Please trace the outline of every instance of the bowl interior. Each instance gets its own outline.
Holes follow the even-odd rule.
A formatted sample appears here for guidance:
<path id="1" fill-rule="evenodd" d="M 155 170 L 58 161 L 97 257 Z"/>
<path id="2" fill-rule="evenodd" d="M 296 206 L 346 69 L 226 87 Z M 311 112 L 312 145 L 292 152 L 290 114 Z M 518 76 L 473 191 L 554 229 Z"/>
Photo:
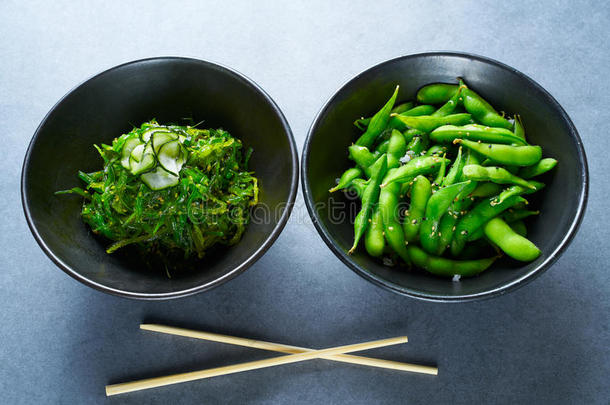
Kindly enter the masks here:
<path id="1" fill-rule="evenodd" d="M 177 58 L 158 58 L 126 64 L 97 75 L 74 90 L 58 103 L 41 124 L 26 156 L 22 183 L 24 204 L 32 230 L 49 255 L 72 275 L 93 286 L 124 295 L 146 297 L 182 295 L 194 289 L 205 289 L 237 274 L 267 249 L 280 231 L 290 211 L 296 189 L 297 157 L 289 127 L 274 103 L 254 84 L 235 72 L 214 64 L 196 60 Z M 99 170 L 103 164 L 92 144 L 110 143 L 113 138 L 152 118 L 156 118 L 161 123 L 184 123 L 184 117 L 202 122 L 201 127 L 222 127 L 254 149 L 249 168 L 255 171 L 260 184 L 260 206 L 276 208 L 271 214 L 252 222 L 238 244 L 202 259 L 197 270 L 169 279 L 160 271 L 147 270 L 130 254 L 106 254 L 104 250 L 109 242 L 96 239 L 80 218 L 81 199 L 73 196 L 54 196 L 55 191 L 81 185 L 76 175 L 78 170 L 89 171 Z"/>
<path id="2" fill-rule="evenodd" d="M 364 277 L 398 292 L 427 299 L 444 300 L 473 298 L 498 293 L 529 278 L 552 262 L 576 230 L 586 200 L 587 184 L 587 171 L 583 148 L 575 129 L 564 111 L 548 93 L 524 75 L 502 64 L 475 56 L 440 53 L 408 56 L 383 63 L 359 75 L 339 90 L 324 107 L 311 127 L 303 158 L 303 181 L 305 198 L 317 228 L 327 243 L 342 261 Z M 340 215 L 341 207 L 354 207 L 354 202 L 340 193 L 329 194 L 328 190 L 345 169 L 353 165 L 347 158 L 347 148 L 361 134 L 352 123 L 357 118 L 374 114 L 387 99 L 396 85 L 401 85 L 398 100 L 412 100 L 420 86 L 436 82 L 456 83 L 456 77 L 463 77 L 469 86 L 478 92 L 498 109 L 510 114 L 519 113 L 523 118 L 528 141 L 542 146 L 544 155 L 558 159 L 559 163 L 555 170 L 542 178 L 548 187 L 529 198 L 531 205 L 542 211 L 538 217 L 528 220 L 528 236 L 542 251 L 542 255 L 534 262 L 522 264 L 506 259 L 498 261 L 491 269 L 476 277 L 465 279 L 458 283 L 417 271 L 410 272 L 384 266 L 368 256 L 362 247 L 353 255 L 346 254 L 353 240 L 353 227 L 350 220 L 357 212 L 357 206 Z"/>

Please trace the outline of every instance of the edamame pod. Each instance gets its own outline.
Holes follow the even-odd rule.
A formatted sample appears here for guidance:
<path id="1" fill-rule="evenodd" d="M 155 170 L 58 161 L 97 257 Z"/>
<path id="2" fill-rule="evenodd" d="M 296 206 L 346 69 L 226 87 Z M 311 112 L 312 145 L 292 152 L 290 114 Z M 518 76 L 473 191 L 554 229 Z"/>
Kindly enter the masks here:
<path id="1" fill-rule="evenodd" d="M 360 168 L 356 167 L 355 168 L 351 168 L 345 171 L 339 180 L 338 184 L 334 187 L 329 190 L 331 193 L 338 190 L 343 189 L 349 186 L 353 180 L 361 176 L 363 172 Z"/>
<path id="2" fill-rule="evenodd" d="M 407 249 L 409 256 L 415 265 L 431 273 L 441 276 L 451 277 L 457 275 L 468 277 L 478 274 L 490 267 L 497 258 L 496 257 L 474 260 L 453 260 L 430 255 L 418 247 L 410 245 Z"/>
<path id="3" fill-rule="evenodd" d="M 394 182 L 400 181 L 400 182 L 411 179 L 421 174 L 429 174 L 436 171 L 440 166 L 443 160 L 447 160 L 445 159 L 437 157 L 417 156 L 412 159 L 404 165 L 394 169 L 390 170 L 384 179 L 381 186 L 382 188 Z"/>
<path id="4" fill-rule="evenodd" d="M 486 167 L 478 165 L 466 165 L 463 169 L 463 173 L 466 178 L 477 181 L 490 181 L 499 184 L 513 184 L 521 186 L 525 188 L 536 190 L 536 186 L 525 180 L 512 174 L 503 168 L 495 166 Z"/>
<path id="5" fill-rule="evenodd" d="M 529 166 L 535 164 L 540 161 L 542 153 L 541 147 L 529 145 L 523 146 L 517 146 L 477 142 L 464 139 L 456 139 L 455 143 L 460 143 L 468 148 L 477 152 L 498 164 L 517 166 Z"/>
<path id="6" fill-rule="evenodd" d="M 374 143 L 376 139 L 386 127 L 390 118 L 390 114 L 395 102 L 399 90 L 399 86 L 397 85 L 393 94 L 386 104 L 382 108 L 382 109 L 373 116 L 370 121 L 364 134 L 356 141 L 356 145 L 369 147 Z"/>
<path id="7" fill-rule="evenodd" d="M 454 199 L 463 188 L 471 182 L 467 181 L 451 185 L 440 189 L 431 195 L 426 206 L 425 216 L 420 229 L 420 242 L 422 247 L 429 253 L 434 254 L 438 251 L 439 233 L 439 223 L 441 218 L 447 211 Z"/>
<path id="8" fill-rule="evenodd" d="M 404 156 L 407 149 L 407 145 L 404 137 L 402 133 L 397 130 L 393 130 L 390 137 L 387 150 L 388 156 L 388 169 L 395 168 L 401 165 L 399 159 Z"/>
<path id="9" fill-rule="evenodd" d="M 387 155 L 384 154 L 374 163 L 371 169 L 371 180 L 364 189 L 362 196 L 362 204 L 360 212 L 357 215 L 354 222 L 354 242 L 348 253 L 353 253 L 357 246 L 359 241 L 366 229 L 374 205 L 378 202 L 380 189 L 379 186 L 387 170 Z"/>
<path id="10" fill-rule="evenodd" d="M 530 180 L 528 183 L 534 188 L 528 188 L 517 185 L 512 186 L 503 191 L 498 195 L 497 200 L 498 203 L 505 201 L 508 198 L 515 195 L 532 194 L 530 193 L 536 192 L 545 187 L 544 183 L 539 182 Z"/>
<path id="11" fill-rule="evenodd" d="M 393 115 L 408 127 L 417 129 L 423 132 L 430 132 L 439 127 L 447 125 L 464 125 L 471 122 L 471 115 L 466 113 L 460 113 L 444 116 L 434 116 L 430 115 L 418 116 Z"/>
<path id="12" fill-rule="evenodd" d="M 449 125 L 439 126 L 430 133 L 430 139 L 435 142 L 444 143 L 449 143 L 453 142 L 457 139 L 466 139 L 476 141 L 515 145 L 528 145 L 525 141 L 517 136 L 512 132 L 504 128 L 495 128 L 477 124 L 469 124 L 461 126 Z"/>
<path id="13" fill-rule="evenodd" d="M 541 253 L 539 248 L 526 238 L 518 234 L 505 222 L 500 218 L 496 217 L 487 222 L 484 227 L 485 236 L 491 240 L 495 244 L 505 253 L 512 258 L 525 262 L 535 260 Z"/>
<path id="14" fill-rule="evenodd" d="M 413 180 L 413 184 L 411 188 L 411 192 L 410 205 L 403 222 L 403 231 L 407 242 L 412 242 L 418 239 L 420 226 L 425 213 L 427 203 L 431 193 L 431 183 L 426 177 L 419 175 Z"/>
<path id="15" fill-rule="evenodd" d="M 349 154 L 349 158 L 355 162 L 364 172 L 369 178 L 371 176 L 370 169 L 371 166 L 377 159 L 374 154 L 369 151 L 367 147 L 356 145 L 352 145 L 348 148 Z"/>
<path id="16" fill-rule="evenodd" d="M 456 226 L 456 230 L 451 245 L 451 252 L 455 257 L 461 252 L 467 240 L 469 235 L 473 234 L 479 229 L 488 221 L 514 205 L 525 200 L 519 196 L 514 196 L 507 199 L 502 203 L 497 204 L 493 203 L 495 197 L 488 198 L 480 202 L 470 211 L 460 219 Z"/>
<path id="17" fill-rule="evenodd" d="M 521 168 L 519 172 L 519 176 L 525 179 L 529 179 L 540 175 L 545 173 L 553 169 L 558 163 L 556 159 L 550 158 L 544 158 L 535 164 L 531 166 Z"/>
<path id="18" fill-rule="evenodd" d="M 365 248 L 368 254 L 374 257 L 378 257 L 383 254 L 385 246 L 385 241 L 383 233 L 384 232 L 382 219 L 378 203 L 373 209 L 370 222 L 365 234 Z"/>
<path id="19" fill-rule="evenodd" d="M 396 129 L 402 131 L 407 130 L 407 125 L 401 121 L 398 117 L 419 116 L 430 115 L 435 111 L 435 107 L 430 105 L 419 105 L 409 110 L 399 114 L 391 114 L 390 119 L 388 123 L 388 127 L 392 129 Z"/>
<path id="20" fill-rule="evenodd" d="M 399 222 L 397 209 L 398 203 L 398 195 L 400 191 L 400 184 L 393 183 L 381 190 L 379 198 L 379 207 L 383 224 L 385 239 L 390 247 L 408 264 L 411 263 L 406 249 L 406 245 L 403 230 Z"/>
<path id="21" fill-rule="evenodd" d="M 537 211 L 521 209 L 513 208 L 515 209 L 510 209 L 506 211 L 502 214 L 503 219 L 509 224 L 516 221 L 524 219 L 530 216 L 537 215 L 541 212 Z"/>
<path id="22" fill-rule="evenodd" d="M 498 127 L 512 129 L 512 124 L 500 115 L 497 112 L 491 105 L 478 94 L 465 86 L 464 82 L 460 79 L 460 86 L 466 87 L 461 90 L 462 106 L 478 121 L 485 125 L 493 127 Z"/>
<path id="23" fill-rule="evenodd" d="M 416 97 L 418 102 L 424 104 L 438 104 L 445 103 L 454 96 L 457 91 L 459 86 L 455 84 L 437 83 L 422 86 L 419 90 Z"/>

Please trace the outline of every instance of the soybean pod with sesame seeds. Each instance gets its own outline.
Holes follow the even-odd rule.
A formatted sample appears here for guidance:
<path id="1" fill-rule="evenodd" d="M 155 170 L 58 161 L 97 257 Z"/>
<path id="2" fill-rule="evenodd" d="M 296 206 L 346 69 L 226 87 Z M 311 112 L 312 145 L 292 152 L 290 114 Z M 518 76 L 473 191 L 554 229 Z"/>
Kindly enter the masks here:
<path id="1" fill-rule="evenodd" d="M 490 267 L 497 258 L 497 256 L 482 259 L 470 260 L 453 260 L 428 254 L 424 250 L 412 245 L 407 247 L 408 254 L 412 261 L 416 266 L 436 275 L 450 277 L 457 275 L 462 276 L 474 276 L 484 271 Z"/>
<path id="2" fill-rule="evenodd" d="M 461 91 L 462 104 L 466 110 L 478 121 L 485 125 L 492 127 L 497 127 L 509 129 L 512 129 L 512 124 L 498 113 L 488 102 L 475 92 L 467 87 L 462 80 L 459 81 L 460 87 L 464 87 Z"/>
<path id="3" fill-rule="evenodd" d="M 461 252 L 468 239 L 468 235 L 473 234 L 488 221 L 500 214 L 504 211 L 520 202 L 525 201 L 521 196 L 513 196 L 500 203 L 495 203 L 495 197 L 485 199 L 478 203 L 472 210 L 467 213 L 458 221 L 451 245 L 451 252 L 455 257 Z"/>
<path id="4" fill-rule="evenodd" d="M 472 122 L 470 113 L 457 113 L 444 116 L 438 116 L 428 115 L 416 116 L 394 115 L 394 117 L 404 123 L 407 127 L 416 129 L 428 133 L 439 127 L 447 125 L 465 125 Z"/>
<path id="5" fill-rule="evenodd" d="M 509 225 L 500 218 L 496 217 L 487 222 L 483 228 L 486 237 L 497 246 L 505 253 L 513 259 L 521 261 L 531 261 L 536 259 L 541 253 L 540 249 L 533 243 L 513 230 Z"/>
<path id="6" fill-rule="evenodd" d="M 356 141 L 356 145 L 370 147 L 381 133 L 386 129 L 390 117 L 391 111 L 393 107 L 400 87 L 397 85 L 391 97 L 387 102 L 371 119 L 364 134 Z"/>
<path id="7" fill-rule="evenodd" d="M 374 206 L 378 201 L 380 190 L 380 184 L 386 173 L 387 169 L 387 155 L 383 154 L 371 167 L 371 178 L 364 190 L 361 198 L 362 202 L 361 209 L 357 215 L 354 222 L 354 243 L 349 251 L 350 255 L 356 248 L 368 225 L 368 220 L 370 217 Z"/>
<path id="8" fill-rule="evenodd" d="M 388 128 L 403 131 L 408 130 L 408 126 L 399 118 L 402 117 L 419 116 L 430 115 L 436 110 L 434 106 L 428 105 L 420 105 L 401 113 L 392 113 L 389 120 L 388 124 Z"/>
<path id="9" fill-rule="evenodd" d="M 440 189 L 431 195 L 427 203 L 425 213 L 425 218 L 421 225 L 419 233 L 420 243 L 423 249 L 429 253 L 434 254 L 438 251 L 439 235 L 439 223 L 441 218 L 447 211 L 454 199 L 470 182 L 467 181 L 454 184 Z"/>
<path id="10" fill-rule="evenodd" d="M 382 189 L 379 198 L 379 208 L 383 225 L 385 239 L 394 252 L 407 264 L 411 264 L 406 248 L 406 243 L 403 231 L 399 219 L 398 207 L 400 187 L 400 183 L 393 183 Z"/>
<path id="11" fill-rule="evenodd" d="M 382 255 L 386 247 L 384 236 L 384 230 L 381 212 L 379 208 L 379 204 L 376 204 L 371 215 L 371 218 L 365 234 L 365 248 L 368 254 L 374 257 L 378 257 Z"/>
<path id="12" fill-rule="evenodd" d="M 405 215 L 403 223 L 403 231 L 405 236 L 405 240 L 409 242 L 415 242 L 418 238 L 420 226 L 425 214 L 426 206 L 431 193 L 431 183 L 424 175 L 418 175 L 413 181 L 411 188 L 411 195 L 409 208 Z"/>
<path id="13" fill-rule="evenodd" d="M 464 176 L 468 179 L 478 181 L 490 181 L 499 184 L 512 184 L 517 185 L 534 190 L 536 190 L 536 186 L 526 180 L 512 174 L 502 167 L 494 166 L 487 167 L 479 165 L 466 165 L 463 169 Z"/>
<path id="14" fill-rule="evenodd" d="M 419 103 L 426 104 L 440 104 L 445 103 L 453 97 L 458 90 L 459 86 L 456 84 L 438 83 L 434 83 L 423 86 L 419 89 L 417 93 L 416 98 Z"/>
<path id="15" fill-rule="evenodd" d="M 360 177 L 364 173 L 359 167 L 355 167 L 346 170 L 342 175 L 339 180 L 336 186 L 330 189 L 329 192 L 335 192 L 335 191 L 347 188 L 351 184 L 353 180 Z"/>
<path id="16" fill-rule="evenodd" d="M 531 145 L 517 146 L 501 144 L 484 143 L 480 141 L 476 142 L 465 139 L 457 139 L 454 141 L 490 159 L 493 163 L 514 166 L 530 166 L 536 164 L 541 160 L 542 152 L 541 147 Z"/>
<path id="17" fill-rule="evenodd" d="M 417 156 L 410 160 L 405 164 L 397 168 L 390 170 L 384 179 L 381 187 L 384 187 L 394 182 L 401 182 L 412 179 L 421 174 L 429 174 L 437 171 L 444 159 L 437 157 Z"/>
<path id="18" fill-rule="evenodd" d="M 445 125 L 435 128 L 430 134 L 430 139 L 435 142 L 442 143 L 451 143 L 458 139 L 467 139 L 473 141 L 487 142 L 511 145 L 527 145 L 524 139 L 517 136 L 510 130 L 503 128 L 495 128 L 477 124 L 467 124 L 462 126 L 452 125 Z"/>
<path id="19" fill-rule="evenodd" d="M 521 178 L 528 179 L 541 175 L 553 169 L 557 164 L 557 160 L 552 158 L 545 158 L 540 160 L 540 161 L 533 165 L 521 168 L 518 173 Z"/>

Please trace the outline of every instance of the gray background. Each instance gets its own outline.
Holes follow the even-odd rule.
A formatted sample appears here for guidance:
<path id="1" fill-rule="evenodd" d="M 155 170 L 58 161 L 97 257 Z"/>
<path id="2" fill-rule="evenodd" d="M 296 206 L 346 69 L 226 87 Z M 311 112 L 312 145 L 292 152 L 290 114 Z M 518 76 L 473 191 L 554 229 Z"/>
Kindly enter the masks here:
<path id="1" fill-rule="evenodd" d="M 138 331 L 140 321 L 151 320 L 303 346 L 322 347 L 406 334 L 411 338 L 408 344 L 369 352 L 378 357 L 439 365 L 438 378 L 320 361 L 300 363 L 123 395 L 105 401 L 117 403 L 476 403 L 608 403 L 609 344 L 608 201 L 608 132 L 610 96 L 609 7 L 605 2 L 549 1 L 463 2 L 453 0 L 429 2 L 337 2 L 319 1 L 214 3 L 192 2 L 129 2 L 2 1 L 0 5 L 0 129 L 4 140 L 0 171 L 0 218 L 0 402 L 5 403 L 95 403 L 104 401 L 104 384 L 269 357 L 269 353 Z M 386 59 L 427 50 L 459 50 L 485 55 L 520 69 L 552 93 L 565 108 L 581 133 L 589 160 L 591 179 L 589 206 L 582 227 L 568 250 L 547 273 L 516 292 L 490 300 L 464 304 L 435 304 L 402 297 L 374 287 L 347 269 L 327 248 L 311 224 L 300 194 L 289 224 L 269 252 L 243 275 L 212 291 L 188 298 L 164 302 L 140 302 L 109 296 L 79 284 L 55 267 L 37 246 L 23 218 L 19 193 L 19 176 L 24 153 L 35 128 L 52 105 L 71 88 L 93 74 L 123 62 L 151 56 L 176 55 L 207 59 L 231 66 L 257 81 L 277 102 L 288 118 L 300 150 L 312 118 L 331 94 L 355 74 Z"/>

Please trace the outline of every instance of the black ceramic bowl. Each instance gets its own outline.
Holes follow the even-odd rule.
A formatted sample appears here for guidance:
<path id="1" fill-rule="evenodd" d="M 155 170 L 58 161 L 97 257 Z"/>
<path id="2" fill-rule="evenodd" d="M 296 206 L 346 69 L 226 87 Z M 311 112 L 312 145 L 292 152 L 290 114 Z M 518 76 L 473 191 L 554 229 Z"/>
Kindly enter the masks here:
<path id="1" fill-rule="evenodd" d="M 112 294 L 141 299 L 162 299 L 184 296 L 212 288 L 243 272 L 269 249 L 285 225 L 293 206 L 298 185 L 298 155 L 289 125 L 277 105 L 259 86 L 236 71 L 205 61 L 183 58 L 163 57 L 132 62 L 115 67 L 91 78 L 70 92 L 52 108 L 35 133 L 27 151 L 22 172 L 22 200 L 28 224 L 39 245 L 54 262 L 71 276 L 90 286 Z M 79 216 L 82 200 L 73 196 L 55 196 L 53 192 L 79 185 L 77 170 L 96 171 L 103 164 L 92 144 L 110 143 L 112 139 L 145 121 L 155 118 L 162 123 L 181 123 L 186 116 L 197 122 L 203 120 L 203 127 L 222 127 L 254 149 L 250 164 L 260 182 L 260 204 L 269 207 L 284 207 L 281 213 L 249 225 L 240 242 L 218 254 L 211 255 L 200 262 L 196 270 L 169 279 L 161 272 L 144 268 L 136 256 L 128 254 L 106 254 L 104 250 L 108 243 L 93 236 Z"/>
<path id="2" fill-rule="evenodd" d="M 577 230 L 585 209 L 588 190 L 588 169 L 581 139 L 567 114 L 552 96 L 530 78 L 510 67 L 484 57 L 459 53 L 435 52 L 405 56 L 382 63 L 358 75 L 342 87 L 324 106 L 312 124 L 303 150 L 302 167 L 303 191 L 308 210 L 319 233 L 330 248 L 346 265 L 369 281 L 395 292 L 423 299 L 437 301 L 463 301 L 503 294 L 529 281 L 550 267 L 567 247 Z M 396 85 L 401 85 L 398 100 L 414 99 L 417 90 L 423 85 L 436 82 L 456 83 L 456 77 L 463 77 L 468 85 L 501 110 L 522 115 L 529 142 L 543 146 L 544 155 L 558 159 L 559 163 L 555 170 L 544 177 L 547 187 L 533 201 L 542 213 L 528 223 L 528 236 L 542 251 L 542 255 L 533 262 L 520 265 L 507 259 L 497 261 L 489 270 L 474 278 L 464 278 L 458 283 L 419 271 L 402 271 L 384 266 L 368 256 L 362 246 L 352 256 L 346 253 L 353 241 L 353 227 L 350 221 L 337 218 L 337 204 L 350 204 L 340 193 L 329 194 L 328 190 L 345 169 L 352 166 L 347 157 L 347 147 L 358 138 L 359 133 L 352 123 L 357 118 L 374 114 L 385 102 Z M 334 214 L 329 207 L 335 207 Z"/>

